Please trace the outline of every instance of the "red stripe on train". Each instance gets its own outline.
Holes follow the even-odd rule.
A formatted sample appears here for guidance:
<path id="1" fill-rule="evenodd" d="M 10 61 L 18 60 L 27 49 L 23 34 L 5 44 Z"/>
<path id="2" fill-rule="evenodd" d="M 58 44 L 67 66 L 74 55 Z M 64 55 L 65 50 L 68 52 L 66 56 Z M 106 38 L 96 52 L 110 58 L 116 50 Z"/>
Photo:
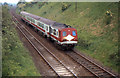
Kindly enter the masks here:
<path id="1" fill-rule="evenodd" d="M 36 27 L 44 32 L 45 32 L 45 30 L 34 24 L 27 20 L 28 19 L 22 18 L 23 19 L 27 21 L 28 22 L 30 22 L 28 23 Z M 60 39 L 51 34 L 52 37 L 59 41 L 60 42 L 59 40 Z M 50 35 L 50 34 L 51 33 L 47 32 L 48 35 Z"/>

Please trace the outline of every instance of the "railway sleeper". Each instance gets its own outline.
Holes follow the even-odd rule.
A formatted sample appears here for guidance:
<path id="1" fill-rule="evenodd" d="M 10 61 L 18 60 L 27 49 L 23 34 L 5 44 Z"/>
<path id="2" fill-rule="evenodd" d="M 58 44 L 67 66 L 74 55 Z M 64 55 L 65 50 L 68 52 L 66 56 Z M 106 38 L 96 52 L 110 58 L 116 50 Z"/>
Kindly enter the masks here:
<path id="1" fill-rule="evenodd" d="M 106 73 L 103 71 L 96 71 L 98 72 L 94 72 L 97 74 Z"/>
<path id="2" fill-rule="evenodd" d="M 72 74 L 64 73 L 64 76 L 74 76 Z"/>
<path id="3" fill-rule="evenodd" d="M 98 73 L 98 76 L 101 76 L 99 77 L 104 76 L 105 77 L 106 75 L 106 77 L 110 76 L 106 73 Z"/>
<path id="4" fill-rule="evenodd" d="M 66 70 L 66 68 L 56 68 L 54 69 L 59 71 L 60 70 Z"/>
<path id="5" fill-rule="evenodd" d="M 56 67 L 57 69 L 57 67 L 61 67 L 62 65 L 62 67 L 64 66 L 59 63 L 57 63 L 53 65 Z"/>
<path id="6" fill-rule="evenodd" d="M 104 72 L 105 73 L 100 72 L 102 73 L 95 73 L 99 75 L 97 76 L 106 76 L 107 77 L 111 75 L 108 75 L 108 74 Z"/>
<path id="7" fill-rule="evenodd" d="M 93 65 L 88 65 L 89 68 L 93 68 L 95 66 Z"/>
<path id="8" fill-rule="evenodd" d="M 81 62 L 85 62 L 85 60 L 83 59 L 78 60 Z"/>
<path id="9" fill-rule="evenodd" d="M 57 66 L 54 68 L 59 69 L 64 68 L 64 66 Z M 65 67 L 65 69 L 66 69 L 66 68 Z"/>
<path id="10" fill-rule="evenodd" d="M 74 76 L 70 73 L 59 73 L 60 76 Z"/>
<path id="11" fill-rule="evenodd" d="M 69 72 L 56 72 L 61 76 L 74 76 Z"/>
<path id="12" fill-rule="evenodd" d="M 101 69 L 94 69 L 94 71 L 101 71 Z"/>
<path id="13" fill-rule="evenodd" d="M 86 64 L 87 66 L 91 64 L 87 62 L 85 62 L 85 66 Z"/>
<path id="14" fill-rule="evenodd" d="M 79 61 L 83 64 L 85 64 L 85 61 Z"/>
<path id="15" fill-rule="evenodd" d="M 99 67 L 93 67 L 90 69 L 97 69 Z"/>
<path id="16" fill-rule="evenodd" d="M 57 71 L 55 72 L 62 73 L 71 73 L 67 70 L 59 70 L 61 71 Z"/>
<path id="17" fill-rule="evenodd" d="M 79 60 L 76 61 L 80 63 L 84 62 L 85 61 Z"/>

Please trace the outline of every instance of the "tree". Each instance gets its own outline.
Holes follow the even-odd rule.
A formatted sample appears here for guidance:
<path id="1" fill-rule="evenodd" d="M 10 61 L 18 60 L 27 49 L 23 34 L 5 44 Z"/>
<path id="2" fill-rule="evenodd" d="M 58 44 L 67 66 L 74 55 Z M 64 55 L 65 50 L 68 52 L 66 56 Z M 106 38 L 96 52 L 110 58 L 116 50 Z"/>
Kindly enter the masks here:
<path id="1" fill-rule="evenodd" d="M 8 5 L 8 3 L 6 2 L 4 2 L 4 5 Z"/>
<path id="2" fill-rule="evenodd" d="M 17 5 L 22 3 L 23 4 L 27 1 L 23 0 L 19 0 L 19 3 L 18 1 Z"/>

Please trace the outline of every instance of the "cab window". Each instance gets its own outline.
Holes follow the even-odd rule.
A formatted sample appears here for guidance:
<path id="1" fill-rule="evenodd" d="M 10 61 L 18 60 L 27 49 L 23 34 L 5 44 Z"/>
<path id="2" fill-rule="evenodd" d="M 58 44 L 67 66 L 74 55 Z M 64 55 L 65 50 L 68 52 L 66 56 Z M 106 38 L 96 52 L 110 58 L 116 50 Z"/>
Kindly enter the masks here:
<path id="1" fill-rule="evenodd" d="M 56 29 L 54 29 L 53 32 L 54 35 L 56 35 Z"/>
<path id="2" fill-rule="evenodd" d="M 64 30 L 63 35 L 64 36 L 66 36 L 66 32 Z"/>
<path id="3" fill-rule="evenodd" d="M 46 26 L 46 30 L 48 31 L 48 26 Z"/>
<path id="4" fill-rule="evenodd" d="M 41 23 L 39 22 L 37 22 L 37 25 L 41 27 Z"/>
<path id="5" fill-rule="evenodd" d="M 44 28 L 44 24 L 40 25 L 43 27 L 41 28 Z"/>
<path id="6" fill-rule="evenodd" d="M 72 35 L 75 36 L 76 36 L 76 32 L 74 31 L 72 31 Z"/>

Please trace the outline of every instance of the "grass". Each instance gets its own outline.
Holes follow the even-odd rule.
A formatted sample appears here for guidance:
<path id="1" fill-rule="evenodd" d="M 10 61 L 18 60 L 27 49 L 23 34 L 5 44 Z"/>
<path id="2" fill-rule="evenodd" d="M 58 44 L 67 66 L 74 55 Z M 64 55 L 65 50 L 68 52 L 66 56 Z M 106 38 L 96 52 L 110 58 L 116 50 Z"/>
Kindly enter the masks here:
<path id="1" fill-rule="evenodd" d="M 31 7 L 29 5 L 24 7 L 22 10 L 24 10 L 30 13 L 46 18 L 62 23 L 64 23 L 76 28 L 77 29 L 79 41 L 78 46 L 75 47 L 80 50 L 82 52 L 102 62 L 104 65 L 109 67 L 118 72 L 118 69 L 120 69 L 120 64 L 119 62 L 117 53 L 118 53 L 118 15 L 118 3 L 108 2 L 100 2 L 102 3 L 94 2 L 78 2 L 77 5 L 77 11 L 76 13 L 75 7 L 75 3 L 69 2 L 64 3 L 62 2 L 50 2 L 43 5 L 42 6 L 43 3 L 38 2 Z M 63 5 L 72 5 L 64 11 L 63 10 L 63 13 L 61 9 Z M 111 10 L 112 14 L 112 17 L 106 15 L 106 11 L 109 11 L 107 10 Z M 41 5 L 40 7 L 39 9 L 39 5 Z M 19 9 L 18 7 L 17 9 Z"/>
<path id="2" fill-rule="evenodd" d="M 2 27 L 0 27 L 0 77 L 2 77 L 2 54 L 1 49 L 2 51 L 2 31 L 1 33 Z M 2 22 L 2 7 L 0 3 L 0 26 Z"/>
<path id="3" fill-rule="evenodd" d="M 3 6 L 2 11 L 3 17 L 2 32 L 3 33 L 2 38 L 2 45 L 3 43 L 2 48 L 3 46 L 2 51 L 2 75 L 5 76 L 40 76 L 40 75 L 33 62 L 32 58 L 29 53 L 27 49 L 23 46 L 23 44 L 20 40 L 19 38 L 16 30 L 13 23 L 12 24 L 12 19 L 8 11 L 8 7 L 7 6 Z"/>

